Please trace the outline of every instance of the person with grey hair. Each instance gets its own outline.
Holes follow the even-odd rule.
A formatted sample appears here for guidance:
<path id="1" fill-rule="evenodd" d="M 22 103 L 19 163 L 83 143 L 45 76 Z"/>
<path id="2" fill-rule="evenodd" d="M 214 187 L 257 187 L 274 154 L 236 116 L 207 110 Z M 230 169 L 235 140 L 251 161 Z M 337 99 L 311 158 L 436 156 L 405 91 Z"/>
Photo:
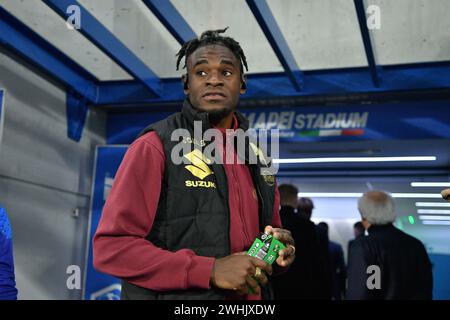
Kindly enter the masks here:
<path id="1" fill-rule="evenodd" d="M 382 191 L 368 191 L 358 200 L 358 208 L 362 218 L 362 223 L 368 234 L 367 236 L 358 238 L 352 243 L 349 255 L 347 300 L 405 300 L 409 299 L 422 300 L 432 299 L 432 273 L 430 260 L 423 244 L 417 239 L 396 228 L 393 224 L 396 218 L 394 201 L 390 195 Z"/>
<path id="2" fill-rule="evenodd" d="M 371 224 L 378 225 L 384 225 L 392 223 L 395 221 L 396 217 L 394 200 L 390 195 L 381 191 L 369 191 L 360 198 L 358 202 L 358 209 L 361 215 L 362 219 L 363 226 L 367 229 Z"/>

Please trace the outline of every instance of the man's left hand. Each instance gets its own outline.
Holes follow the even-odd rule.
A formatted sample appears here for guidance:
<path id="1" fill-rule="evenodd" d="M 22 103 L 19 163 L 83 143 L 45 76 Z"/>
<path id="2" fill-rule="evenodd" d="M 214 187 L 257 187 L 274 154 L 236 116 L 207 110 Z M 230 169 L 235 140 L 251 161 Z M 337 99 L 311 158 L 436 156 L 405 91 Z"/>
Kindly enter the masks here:
<path id="1" fill-rule="evenodd" d="M 290 231 L 285 229 L 278 228 L 274 228 L 271 226 L 265 226 L 265 233 L 270 234 L 275 238 L 287 246 L 285 248 L 279 251 L 279 256 L 276 261 L 279 266 L 283 267 L 287 267 L 291 265 L 295 259 L 295 243 Z"/>

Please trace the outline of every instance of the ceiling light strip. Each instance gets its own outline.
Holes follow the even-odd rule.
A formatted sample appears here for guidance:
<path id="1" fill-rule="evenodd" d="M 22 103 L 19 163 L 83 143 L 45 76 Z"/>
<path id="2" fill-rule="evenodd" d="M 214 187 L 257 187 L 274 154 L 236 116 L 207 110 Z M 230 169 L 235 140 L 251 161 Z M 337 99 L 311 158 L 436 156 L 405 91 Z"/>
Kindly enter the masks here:
<path id="1" fill-rule="evenodd" d="M 273 159 L 274 163 L 286 164 L 305 163 L 333 163 L 356 162 L 388 162 L 421 161 L 435 161 L 437 158 L 434 156 L 413 156 L 409 157 L 340 157 L 318 158 L 303 158 L 281 159 Z"/>
<path id="2" fill-rule="evenodd" d="M 361 197 L 363 193 L 346 193 L 326 192 L 299 192 L 298 195 L 299 197 L 330 198 L 356 198 Z M 441 198 L 441 195 L 437 193 L 391 193 L 392 198 Z"/>
<path id="3" fill-rule="evenodd" d="M 434 209 L 418 209 L 417 212 L 419 214 L 450 214 L 450 210 Z"/>
<path id="4" fill-rule="evenodd" d="M 450 187 L 450 182 L 411 182 L 411 187 Z"/>
<path id="5" fill-rule="evenodd" d="M 450 221 L 450 216 L 431 215 L 419 215 L 419 219 L 422 220 L 435 220 L 446 221 Z"/>
<path id="6" fill-rule="evenodd" d="M 422 224 L 427 225 L 439 225 L 444 226 L 442 225 L 449 226 L 450 226 L 450 221 L 440 221 L 428 220 L 424 220 L 423 219 Z"/>
<path id="7" fill-rule="evenodd" d="M 417 202 L 415 203 L 416 207 L 450 207 L 450 203 L 446 202 Z"/>

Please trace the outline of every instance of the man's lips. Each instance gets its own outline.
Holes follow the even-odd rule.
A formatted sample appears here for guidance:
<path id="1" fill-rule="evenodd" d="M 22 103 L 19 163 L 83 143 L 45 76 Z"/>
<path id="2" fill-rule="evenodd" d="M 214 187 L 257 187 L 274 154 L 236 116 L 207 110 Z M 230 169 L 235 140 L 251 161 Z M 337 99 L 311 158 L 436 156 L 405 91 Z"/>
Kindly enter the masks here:
<path id="1" fill-rule="evenodd" d="M 225 98 L 225 95 L 223 93 L 219 92 L 209 92 L 205 94 L 204 93 L 203 98 L 204 98 L 208 100 L 220 100 Z"/>

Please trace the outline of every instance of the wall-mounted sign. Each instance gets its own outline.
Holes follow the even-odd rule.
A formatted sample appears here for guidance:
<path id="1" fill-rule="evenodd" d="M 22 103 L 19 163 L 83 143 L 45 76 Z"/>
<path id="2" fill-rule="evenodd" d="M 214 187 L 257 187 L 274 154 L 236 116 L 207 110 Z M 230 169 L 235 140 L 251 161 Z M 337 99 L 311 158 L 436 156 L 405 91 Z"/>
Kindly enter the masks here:
<path id="1" fill-rule="evenodd" d="M 83 298 L 87 300 L 116 300 L 120 299 L 120 295 L 121 283 L 120 279 L 111 276 L 97 271 L 93 266 L 92 241 L 98 225 L 106 199 L 112 186 L 116 172 L 117 171 L 128 146 L 98 146 L 96 152 L 95 165 L 91 198 L 91 206 L 88 233 L 89 242 L 87 248 Z"/>
<path id="2" fill-rule="evenodd" d="M 419 102 L 323 106 L 279 107 L 272 107 L 240 111 L 246 115 L 252 127 L 256 129 L 279 129 L 280 141 L 289 142 L 324 141 L 337 141 L 411 139 L 450 139 L 450 101 L 441 102 Z M 125 143 L 131 143 L 143 128 L 168 116 L 169 112 L 150 112 L 144 113 L 110 114 L 108 120 L 108 143 L 112 144 Z"/>

